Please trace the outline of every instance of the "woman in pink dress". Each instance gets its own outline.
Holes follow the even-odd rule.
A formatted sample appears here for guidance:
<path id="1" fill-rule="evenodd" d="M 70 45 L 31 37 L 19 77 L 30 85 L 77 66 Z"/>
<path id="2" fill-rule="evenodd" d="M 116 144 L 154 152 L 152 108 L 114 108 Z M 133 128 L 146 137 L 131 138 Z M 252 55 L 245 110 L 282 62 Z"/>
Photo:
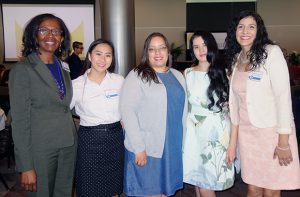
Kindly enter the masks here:
<path id="1" fill-rule="evenodd" d="M 230 144 L 227 153 L 227 162 L 232 163 L 235 157 L 236 144 L 240 149 L 242 180 L 248 184 L 248 197 L 260 196 L 271 196 L 276 197 L 280 196 L 280 190 L 291 190 L 300 188 L 300 174 L 299 159 L 291 103 L 291 99 L 288 68 L 282 52 L 278 46 L 273 44 L 269 38 L 263 21 L 257 13 L 250 11 L 242 11 L 232 22 L 228 28 L 225 48 L 226 50 L 226 56 L 229 63 L 230 87 L 229 103 L 231 120 L 232 124 Z"/>

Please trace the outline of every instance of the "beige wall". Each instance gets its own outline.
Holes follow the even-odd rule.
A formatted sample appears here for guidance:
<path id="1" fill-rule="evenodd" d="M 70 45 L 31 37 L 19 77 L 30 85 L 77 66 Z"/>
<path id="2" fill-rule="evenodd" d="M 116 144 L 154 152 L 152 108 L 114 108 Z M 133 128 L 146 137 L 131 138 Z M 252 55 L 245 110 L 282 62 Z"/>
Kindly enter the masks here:
<path id="1" fill-rule="evenodd" d="M 160 32 L 166 35 L 170 43 L 174 42 L 177 45 L 184 45 L 184 34 L 186 30 L 186 0 L 135 0 L 135 21 L 136 51 L 136 58 L 138 63 L 140 61 L 144 40 L 149 34 L 156 31 Z M 282 47 L 289 51 L 294 50 L 300 52 L 300 0 L 257 0 L 257 10 L 264 19 L 270 38 Z M 99 2 L 96 1 L 96 37 L 100 37 L 100 21 Z M 2 31 L 0 31 L 0 64 L 3 60 L 3 38 Z M 2 29 L 2 24 L 0 21 L 0 29 Z M 184 59 L 183 55 L 180 59 Z"/>
<path id="2" fill-rule="evenodd" d="M 137 63 L 140 59 L 144 40 L 150 32 L 158 31 L 164 33 L 169 40 L 170 43 L 174 42 L 177 45 L 185 45 L 184 34 L 186 30 L 186 0 L 135 0 L 135 14 L 136 26 L 135 30 L 136 42 L 136 53 Z M 264 21 L 271 40 L 275 41 L 276 43 L 289 52 L 293 50 L 300 52 L 300 0 L 257 0 L 257 11 L 262 17 Z M 180 59 L 184 59 L 183 55 Z"/>
<path id="3" fill-rule="evenodd" d="M 145 40 L 148 35 L 153 32 L 160 32 L 164 34 L 167 38 L 170 43 L 174 42 L 176 46 L 180 45 L 184 45 L 184 37 L 186 29 L 186 0 L 135 0 L 135 25 L 136 47 L 136 57 L 137 63 L 139 62 L 141 57 L 144 43 Z"/>
<path id="4" fill-rule="evenodd" d="M 289 52 L 293 50 L 300 52 L 300 0 L 257 0 L 257 11 L 262 17 L 264 21 L 268 31 L 270 39 L 274 41 L 283 48 Z"/>

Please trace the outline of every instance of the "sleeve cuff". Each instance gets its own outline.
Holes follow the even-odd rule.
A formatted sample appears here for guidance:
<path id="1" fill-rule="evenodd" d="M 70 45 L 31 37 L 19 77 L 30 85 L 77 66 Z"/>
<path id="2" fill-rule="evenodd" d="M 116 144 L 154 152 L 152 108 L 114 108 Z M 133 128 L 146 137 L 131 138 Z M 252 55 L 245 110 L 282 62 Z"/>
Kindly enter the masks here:
<path id="1" fill-rule="evenodd" d="M 292 132 L 292 127 L 288 127 L 290 128 L 278 128 L 277 133 L 280 134 L 291 134 Z"/>

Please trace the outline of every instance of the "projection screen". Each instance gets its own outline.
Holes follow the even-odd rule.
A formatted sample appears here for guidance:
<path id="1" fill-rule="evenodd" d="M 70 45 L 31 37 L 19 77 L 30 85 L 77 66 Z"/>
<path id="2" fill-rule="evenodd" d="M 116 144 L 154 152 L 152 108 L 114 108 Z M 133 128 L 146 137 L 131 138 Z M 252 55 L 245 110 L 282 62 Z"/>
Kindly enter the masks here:
<path id="1" fill-rule="evenodd" d="M 94 13 L 94 5 L 92 4 L 48 4 L 2 4 L 3 23 L 4 43 L 4 55 L 5 61 L 17 61 L 21 55 L 22 45 L 22 38 L 23 30 L 27 22 L 33 17 L 39 14 L 44 13 L 50 13 L 55 15 L 63 19 L 67 26 L 71 34 L 71 43 L 74 41 L 81 41 L 84 45 L 84 49 L 83 53 L 81 57 L 83 58 L 89 45 L 95 38 Z"/>

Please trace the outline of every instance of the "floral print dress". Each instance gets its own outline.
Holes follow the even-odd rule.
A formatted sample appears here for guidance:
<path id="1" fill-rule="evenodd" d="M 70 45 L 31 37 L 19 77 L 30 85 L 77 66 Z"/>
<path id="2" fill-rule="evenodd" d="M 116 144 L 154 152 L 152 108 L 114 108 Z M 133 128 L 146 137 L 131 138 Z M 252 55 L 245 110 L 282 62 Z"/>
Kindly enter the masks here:
<path id="1" fill-rule="evenodd" d="M 185 71 L 189 105 L 189 111 L 187 119 L 187 131 L 184 142 L 183 153 L 183 170 L 184 182 L 193 185 L 210 190 L 220 191 L 231 187 L 234 182 L 234 165 L 228 165 L 225 160 L 227 148 L 229 144 L 230 132 L 230 120 L 228 116 L 228 110 L 223 110 L 221 113 L 216 106 L 212 106 L 212 111 L 208 109 L 209 100 L 207 96 L 207 91 L 210 81 L 206 72 L 198 71 L 194 71 L 192 67 Z"/>

